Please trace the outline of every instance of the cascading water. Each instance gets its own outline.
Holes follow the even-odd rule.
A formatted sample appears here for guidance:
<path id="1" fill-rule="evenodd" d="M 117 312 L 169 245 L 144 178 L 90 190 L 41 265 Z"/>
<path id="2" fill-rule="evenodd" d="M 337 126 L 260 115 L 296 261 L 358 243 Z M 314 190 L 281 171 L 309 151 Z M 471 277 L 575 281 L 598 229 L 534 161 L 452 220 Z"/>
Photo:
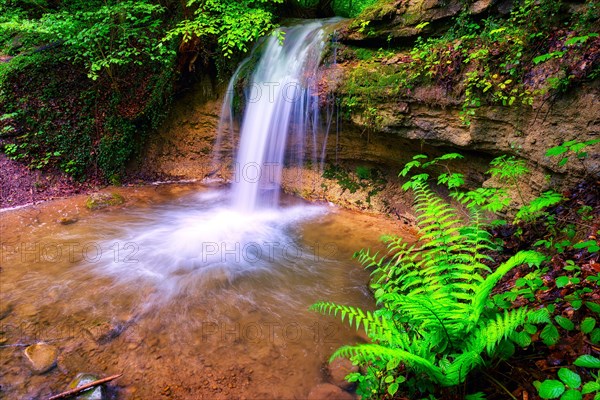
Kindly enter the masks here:
<path id="1" fill-rule="evenodd" d="M 316 71 L 323 51 L 326 20 L 284 29 L 286 36 L 283 45 L 274 36 L 265 41 L 249 84 L 232 191 L 201 186 L 190 187 L 122 188 L 128 204 L 122 208 L 91 212 L 81 208 L 85 198 L 75 198 L 29 210 L 8 220 L 1 218 L 3 265 L 0 296 L 3 329 L 1 338 L 10 344 L 0 346 L 2 393 L 11 398 L 45 398 L 56 389 L 55 379 L 34 379 L 24 368 L 20 345 L 37 339 L 60 347 L 61 371 L 49 372 L 55 377 L 82 371 L 126 372 L 124 395 L 150 399 L 167 390 L 178 398 L 306 398 L 313 387 L 322 383 L 322 364 L 339 345 L 364 341 L 352 329 L 308 311 L 309 305 L 322 298 L 367 309 L 374 307 L 370 292 L 365 287 L 369 272 L 347 265 L 352 253 L 361 246 L 373 246 L 363 237 L 376 237 L 381 226 L 369 219 L 297 200 L 294 205 L 277 207 L 282 164 L 299 164 L 307 157 L 317 169 L 324 150 L 325 137 L 320 136 Z M 223 140 L 229 140 L 232 123 L 230 110 L 236 79 L 232 80 L 223 115 Z M 64 214 L 80 217 L 76 224 L 63 225 L 55 223 Z M 252 57 L 235 74 L 241 77 L 252 61 Z"/>
<path id="2" fill-rule="evenodd" d="M 281 30 L 284 34 L 283 43 L 278 35 L 271 35 L 263 45 L 256 48 L 252 53 L 263 50 L 245 92 L 246 107 L 240 131 L 240 140 L 234 170 L 234 180 L 232 188 L 232 205 L 234 209 L 249 212 L 262 208 L 273 208 L 278 206 L 283 163 L 300 165 L 306 156 L 312 157 L 313 165 L 318 165 L 322 151 L 318 151 L 319 119 L 319 109 L 317 71 L 325 43 L 325 34 L 323 28 L 329 21 L 314 21 Z M 239 76 L 239 69 L 231 80 L 221 119 L 221 126 L 231 123 L 233 100 L 233 89 Z"/>
<path id="3" fill-rule="evenodd" d="M 231 80 L 222 110 L 219 139 L 216 144 L 215 157 L 220 153 L 218 147 L 226 140 L 233 140 L 233 107 L 236 83 L 260 53 L 245 92 L 245 108 L 234 170 L 234 182 L 230 191 L 215 189 L 199 195 L 178 207 L 171 205 L 168 209 L 143 218 L 124 229 L 123 239 L 146 249 L 137 262 L 124 269 L 123 265 L 108 260 L 98 263 L 97 267 L 109 274 L 131 282 L 141 278 L 153 281 L 163 290 L 161 296 L 169 298 L 164 292 L 175 295 L 188 286 L 228 285 L 239 277 L 267 273 L 273 277 L 281 272 L 279 261 L 296 248 L 296 239 L 290 234 L 294 226 L 324 213 L 326 209 L 322 206 L 301 204 L 279 208 L 280 186 L 283 164 L 300 165 L 305 158 L 312 159 L 312 166 L 319 167 L 324 151 L 326 136 L 320 126 L 317 71 L 325 44 L 325 27 L 330 21 L 313 21 L 281 30 L 286 37 L 282 42 L 279 35 L 273 35 L 253 50 L 253 54 L 241 64 Z"/>

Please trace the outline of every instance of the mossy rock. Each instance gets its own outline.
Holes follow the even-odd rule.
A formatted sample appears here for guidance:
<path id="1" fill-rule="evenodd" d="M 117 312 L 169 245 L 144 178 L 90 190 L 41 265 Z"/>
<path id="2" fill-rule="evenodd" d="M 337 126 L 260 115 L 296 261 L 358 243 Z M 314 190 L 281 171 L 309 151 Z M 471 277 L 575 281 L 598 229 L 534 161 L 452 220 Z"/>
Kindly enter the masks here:
<path id="1" fill-rule="evenodd" d="M 93 382 L 99 379 L 99 377 L 93 374 L 85 373 L 80 373 L 68 384 L 67 390 L 69 390 L 77 388 Z M 82 400 L 102 400 L 106 398 L 104 395 L 104 387 L 101 385 L 89 389 L 82 392 L 75 399 Z"/>
<path id="2" fill-rule="evenodd" d="M 86 207 L 90 210 L 94 211 L 95 210 L 102 209 L 107 207 L 120 205 L 124 203 L 125 201 L 124 197 L 119 194 L 115 193 L 95 193 L 90 195 L 86 201 Z"/>

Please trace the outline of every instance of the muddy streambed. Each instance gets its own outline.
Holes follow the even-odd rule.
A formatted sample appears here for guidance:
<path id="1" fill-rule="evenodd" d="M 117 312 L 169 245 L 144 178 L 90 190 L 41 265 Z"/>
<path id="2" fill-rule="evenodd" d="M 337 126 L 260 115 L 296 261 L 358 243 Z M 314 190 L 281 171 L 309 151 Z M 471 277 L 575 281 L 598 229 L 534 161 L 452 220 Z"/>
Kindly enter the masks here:
<path id="1" fill-rule="evenodd" d="M 351 257 L 356 250 L 366 246 L 377 246 L 377 238 L 383 233 L 402 233 L 395 222 L 287 198 L 281 209 L 261 211 L 248 215 L 227 209 L 228 191 L 195 184 L 172 184 L 166 185 L 113 189 L 127 198 L 126 204 L 91 212 L 84 207 L 86 197 L 73 197 L 0 213 L 2 255 L 0 277 L 0 398 L 41 398 L 63 391 L 77 373 L 88 372 L 101 377 L 121 373 L 112 397 L 127 399 L 192 398 L 305 398 L 314 386 L 325 380 L 323 365 L 333 351 L 342 344 L 365 342 L 365 336 L 334 319 L 307 310 L 310 304 L 322 299 L 371 309 L 375 306 L 366 285 L 369 275 Z M 58 348 L 57 366 L 43 374 L 34 374 L 23 352 L 25 346 L 42 341 Z"/>

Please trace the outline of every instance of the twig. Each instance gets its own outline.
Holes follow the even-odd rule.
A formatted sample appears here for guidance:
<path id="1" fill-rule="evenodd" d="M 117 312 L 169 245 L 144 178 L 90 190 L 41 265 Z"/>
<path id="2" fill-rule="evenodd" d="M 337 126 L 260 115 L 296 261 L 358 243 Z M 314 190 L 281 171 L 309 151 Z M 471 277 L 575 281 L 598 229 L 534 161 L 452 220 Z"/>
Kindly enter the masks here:
<path id="1" fill-rule="evenodd" d="M 50 397 L 46 400 L 55 400 L 60 399 L 67 398 L 79 393 L 88 389 L 116 379 L 122 376 L 123 374 L 119 374 L 100 379 L 70 390 L 61 393 Z"/>
<path id="2" fill-rule="evenodd" d="M 31 345 L 32 344 L 28 344 L 18 343 L 16 344 L 14 344 L 0 345 L 0 348 L 17 347 L 27 347 Z"/>
<path id="3" fill-rule="evenodd" d="M 48 340 L 44 340 L 38 341 L 34 343 L 18 343 L 12 344 L 0 345 L 0 348 L 17 347 L 28 347 L 37 343 L 50 343 L 72 339 L 72 337 L 69 337 L 65 338 L 61 338 Z"/>

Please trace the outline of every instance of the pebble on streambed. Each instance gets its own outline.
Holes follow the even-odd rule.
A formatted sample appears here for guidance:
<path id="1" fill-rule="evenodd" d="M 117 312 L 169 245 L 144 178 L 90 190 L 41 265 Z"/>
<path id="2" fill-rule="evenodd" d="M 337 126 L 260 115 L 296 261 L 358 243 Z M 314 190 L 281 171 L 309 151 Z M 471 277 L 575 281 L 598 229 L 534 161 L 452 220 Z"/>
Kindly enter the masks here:
<path id="1" fill-rule="evenodd" d="M 344 390 L 352 390 L 356 386 L 355 383 L 350 383 L 344 378 L 351 373 L 358 372 L 358 366 L 354 365 L 350 360 L 346 358 L 342 358 L 338 357 L 331 362 L 328 366 L 329 382 L 339 387 Z"/>
<path id="2" fill-rule="evenodd" d="M 35 374 L 42 374 L 50 370 L 56 366 L 58 355 L 58 349 L 54 346 L 42 342 L 27 346 L 23 352 L 30 364 L 30 367 Z"/>
<path id="3" fill-rule="evenodd" d="M 355 396 L 350 393 L 343 390 L 339 387 L 335 385 L 328 383 L 321 383 L 323 384 L 316 385 L 310 392 L 307 398 L 309 400 L 355 400 Z"/>
<path id="4" fill-rule="evenodd" d="M 70 225 L 75 223 L 78 222 L 79 219 L 77 217 L 69 216 L 65 216 L 60 218 L 56 221 L 62 225 Z"/>

